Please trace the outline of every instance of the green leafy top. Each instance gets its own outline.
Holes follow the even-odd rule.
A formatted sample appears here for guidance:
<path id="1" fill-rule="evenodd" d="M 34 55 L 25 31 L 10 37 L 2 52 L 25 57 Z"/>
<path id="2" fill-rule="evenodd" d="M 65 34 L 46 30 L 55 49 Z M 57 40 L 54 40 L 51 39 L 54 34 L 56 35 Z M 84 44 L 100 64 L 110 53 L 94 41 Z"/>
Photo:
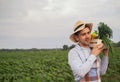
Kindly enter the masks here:
<path id="1" fill-rule="evenodd" d="M 98 26 L 98 31 L 96 30 L 92 33 L 91 34 L 91 39 L 97 38 L 101 39 L 104 44 L 107 48 L 109 48 L 110 53 L 113 54 L 112 41 L 109 39 L 112 38 L 113 34 L 112 29 L 108 26 L 107 25 L 107 24 L 102 23 L 104 22 L 100 22 Z"/>
<path id="2" fill-rule="evenodd" d="M 98 38 L 101 39 L 102 39 L 103 43 L 108 47 L 111 54 L 113 54 L 112 41 L 109 39 L 112 38 L 113 34 L 112 29 L 108 26 L 107 25 L 107 24 L 102 23 L 104 22 L 100 22 L 98 26 Z"/>
<path id="3" fill-rule="evenodd" d="M 100 39 L 103 39 L 103 37 L 110 38 L 112 38 L 113 35 L 111 34 L 113 34 L 112 29 L 108 26 L 106 25 L 108 24 L 105 24 L 101 22 L 100 22 L 98 26 L 98 32 L 99 34 L 98 35 Z"/>

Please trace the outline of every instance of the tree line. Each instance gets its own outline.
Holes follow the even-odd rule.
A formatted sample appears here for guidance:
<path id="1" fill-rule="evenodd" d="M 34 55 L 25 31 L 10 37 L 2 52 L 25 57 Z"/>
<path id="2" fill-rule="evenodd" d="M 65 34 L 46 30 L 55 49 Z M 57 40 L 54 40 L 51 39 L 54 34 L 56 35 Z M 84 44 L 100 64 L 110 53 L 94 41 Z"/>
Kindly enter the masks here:
<path id="1" fill-rule="evenodd" d="M 75 46 L 73 43 L 71 46 L 65 45 L 63 45 L 63 50 L 66 50 L 74 48 Z M 112 46 L 115 47 L 120 47 L 120 41 L 118 42 L 114 43 L 116 42 L 112 42 Z"/>

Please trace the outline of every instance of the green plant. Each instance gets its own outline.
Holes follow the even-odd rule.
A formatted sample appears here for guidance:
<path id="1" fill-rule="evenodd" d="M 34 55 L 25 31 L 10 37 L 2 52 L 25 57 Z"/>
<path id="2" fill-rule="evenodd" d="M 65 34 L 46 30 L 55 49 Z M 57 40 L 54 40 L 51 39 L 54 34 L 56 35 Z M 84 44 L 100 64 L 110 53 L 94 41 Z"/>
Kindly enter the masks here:
<path id="1" fill-rule="evenodd" d="M 96 39 L 101 39 L 104 45 L 108 48 L 109 48 L 110 53 L 113 54 L 112 40 L 111 42 L 110 38 L 111 39 L 113 35 L 113 33 L 112 29 L 108 26 L 107 25 L 107 24 L 102 23 L 104 22 L 100 22 L 98 26 L 98 30 L 96 30 L 92 33 L 91 34 L 91 40 Z"/>
<path id="2" fill-rule="evenodd" d="M 111 54 L 113 54 L 112 41 L 109 39 L 112 38 L 113 34 L 112 29 L 108 26 L 106 26 L 108 25 L 103 23 L 103 22 L 100 22 L 98 26 L 98 38 L 102 40 L 104 44 L 108 47 Z"/>

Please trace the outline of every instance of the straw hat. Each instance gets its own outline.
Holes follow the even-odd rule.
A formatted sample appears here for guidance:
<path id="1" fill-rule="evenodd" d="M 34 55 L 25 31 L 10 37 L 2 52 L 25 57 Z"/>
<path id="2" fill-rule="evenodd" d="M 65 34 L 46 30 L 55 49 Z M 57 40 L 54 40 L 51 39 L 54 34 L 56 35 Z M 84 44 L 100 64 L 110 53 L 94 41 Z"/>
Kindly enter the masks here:
<path id="1" fill-rule="evenodd" d="M 91 32 L 93 24 L 91 23 L 85 23 L 81 21 L 77 21 L 74 26 L 73 29 L 74 32 L 70 35 L 70 40 L 74 42 L 77 42 L 75 38 L 75 33 L 76 33 L 81 30 L 85 28 L 86 24 L 88 28 L 89 26 L 89 28 Z"/>

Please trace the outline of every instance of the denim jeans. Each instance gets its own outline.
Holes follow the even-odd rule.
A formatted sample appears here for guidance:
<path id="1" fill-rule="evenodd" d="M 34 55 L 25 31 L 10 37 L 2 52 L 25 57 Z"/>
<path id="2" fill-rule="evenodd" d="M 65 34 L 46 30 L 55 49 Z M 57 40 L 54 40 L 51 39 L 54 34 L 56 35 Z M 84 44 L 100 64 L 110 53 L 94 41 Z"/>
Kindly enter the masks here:
<path id="1" fill-rule="evenodd" d="M 78 80 L 74 82 L 80 82 Z"/>

